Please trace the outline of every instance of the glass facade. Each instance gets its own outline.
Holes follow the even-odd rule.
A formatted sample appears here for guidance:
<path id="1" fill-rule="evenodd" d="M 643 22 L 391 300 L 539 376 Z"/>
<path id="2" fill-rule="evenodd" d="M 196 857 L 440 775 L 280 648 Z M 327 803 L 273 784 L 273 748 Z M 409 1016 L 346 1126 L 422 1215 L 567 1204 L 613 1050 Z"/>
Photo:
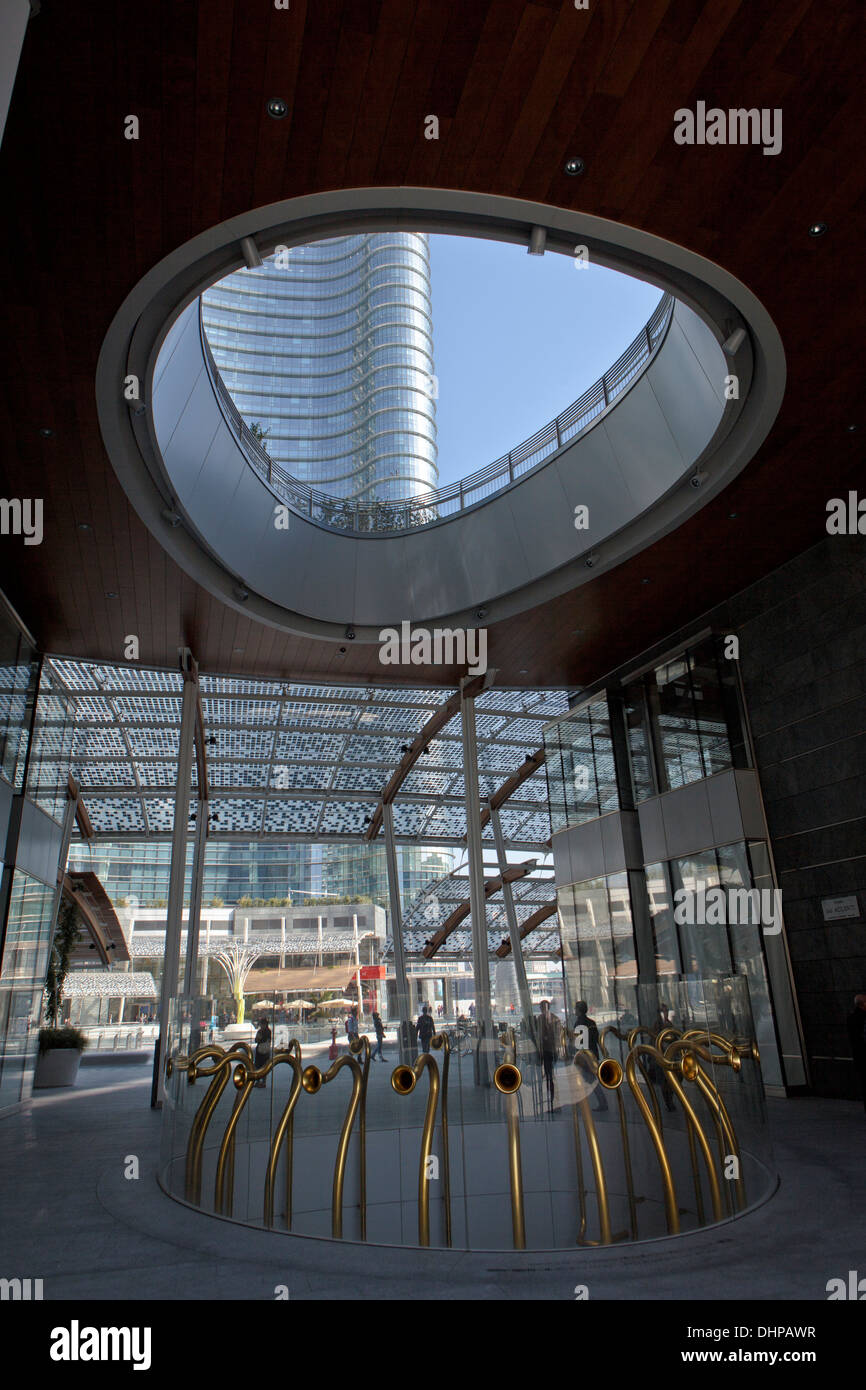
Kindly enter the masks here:
<path id="1" fill-rule="evenodd" d="M 545 729 L 544 734 L 551 826 L 552 832 L 591 820 L 609 811 L 619 809 L 619 797 L 615 770 L 608 703 L 603 696 L 580 707 L 570 716 Z"/>
<path id="2" fill-rule="evenodd" d="M 33 646 L 4 605 L 0 608 L 0 774 L 17 796 L 23 795 L 59 824 L 63 815 L 71 756 L 74 707 L 61 690 L 55 687 Z M 0 827 L 6 857 L 0 894 L 0 1111 L 25 1097 L 25 1079 L 35 1060 L 43 990 L 53 927 L 54 885 L 23 871 L 15 862 L 18 852 L 18 817 L 14 816 Z"/>
<path id="3" fill-rule="evenodd" d="M 436 488 L 438 481 L 429 249 L 425 234 L 396 232 L 346 236 L 278 251 L 259 268 L 236 271 L 202 295 L 202 319 L 210 348 L 229 393 L 248 425 L 259 427 L 267 454 L 290 474 L 331 495 L 368 502 L 409 498 Z"/>
<path id="4" fill-rule="evenodd" d="M 38 680 L 39 662 L 35 649 L 3 607 L 0 607 L 0 774 L 17 791 L 21 791 L 29 741 L 30 727 Z"/>
<path id="5" fill-rule="evenodd" d="M 749 765 L 734 662 L 721 657 L 716 639 L 708 639 L 628 684 L 624 691 L 633 787 L 636 802 L 735 767 L 740 769 Z"/>
<path id="6" fill-rule="evenodd" d="M 559 860 L 557 893 L 566 983 L 571 1005 L 580 997 L 605 1022 L 633 1017 L 633 996 L 638 977 L 636 941 L 646 941 L 645 979 L 654 971 L 662 1001 L 679 981 L 697 1006 L 702 981 L 743 975 L 748 981 L 765 1082 L 781 1086 L 783 1073 L 767 965 L 769 945 L 764 939 L 765 918 L 759 918 L 759 904 L 776 900 L 768 844 L 762 839 L 707 846 L 688 856 L 640 866 L 641 820 L 635 816 L 625 837 L 632 840 L 628 871 L 566 884 L 568 851 Z M 731 770 L 749 767 L 750 759 L 735 663 L 723 655 L 722 639 L 710 636 L 626 682 L 590 698 L 544 732 L 552 832 L 574 829 L 613 811 L 628 811 L 653 798 Z M 788 1019 L 790 992 L 777 972 L 781 1014 Z M 707 893 L 720 888 L 716 913 L 706 912 Z M 687 904 L 702 895 L 700 910 L 688 912 Z M 751 906 L 743 921 L 742 904 L 748 894 Z"/>
<path id="7" fill-rule="evenodd" d="M 0 978 L 0 1111 L 24 1098 L 22 1089 L 25 1074 L 35 1059 L 43 991 L 51 939 L 54 890 L 17 869 L 13 873 L 3 949 L 2 974 Z"/>

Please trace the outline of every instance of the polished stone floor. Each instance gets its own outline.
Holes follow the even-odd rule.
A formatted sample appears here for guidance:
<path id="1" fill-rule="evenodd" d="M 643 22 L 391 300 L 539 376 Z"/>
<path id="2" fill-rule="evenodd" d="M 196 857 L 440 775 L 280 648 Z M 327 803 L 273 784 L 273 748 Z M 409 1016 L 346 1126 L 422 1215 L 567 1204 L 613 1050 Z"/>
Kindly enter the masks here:
<path id="1" fill-rule="evenodd" d="M 573 1299 L 575 1285 L 587 1285 L 590 1299 L 730 1299 L 735 1302 L 769 1299 L 824 1300 L 827 1280 L 866 1268 L 866 1206 L 863 1183 L 866 1124 L 862 1106 L 846 1101 L 795 1099 L 768 1103 L 773 1142 L 782 1182 L 776 1195 L 755 1212 L 713 1231 L 637 1245 L 547 1253 L 467 1253 L 355 1246 L 251 1230 L 191 1211 L 169 1200 L 156 1184 L 161 1115 L 149 1109 L 150 1065 L 125 1058 L 83 1065 L 76 1089 L 38 1093 L 27 1109 L 0 1122 L 0 1277 L 43 1278 L 45 1299 L 271 1299 L 277 1286 L 287 1286 L 291 1299 Z M 138 1159 L 139 1178 L 127 1178 L 131 1155 Z"/>

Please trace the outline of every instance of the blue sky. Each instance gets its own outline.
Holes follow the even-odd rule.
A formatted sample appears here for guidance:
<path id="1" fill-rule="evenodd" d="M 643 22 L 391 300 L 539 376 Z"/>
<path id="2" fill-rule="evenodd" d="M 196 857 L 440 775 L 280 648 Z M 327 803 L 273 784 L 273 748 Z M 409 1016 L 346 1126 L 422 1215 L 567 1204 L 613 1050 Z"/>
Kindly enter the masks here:
<path id="1" fill-rule="evenodd" d="M 619 357 L 651 314 L 661 294 L 656 287 L 594 265 L 577 271 L 571 258 L 555 253 L 529 257 L 524 247 L 472 238 L 430 235 L 436 376 L 440 382 L 437 409 L 440 487 L 484 467 L 551 420 L 586 389 Z"/>

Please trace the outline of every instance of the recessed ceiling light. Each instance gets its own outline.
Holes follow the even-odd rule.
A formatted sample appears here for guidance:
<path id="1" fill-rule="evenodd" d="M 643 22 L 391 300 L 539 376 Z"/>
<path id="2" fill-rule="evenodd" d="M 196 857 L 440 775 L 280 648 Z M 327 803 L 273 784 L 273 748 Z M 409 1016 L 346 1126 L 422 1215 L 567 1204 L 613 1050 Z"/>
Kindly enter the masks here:
<path id="1" fill-rule="evenodd" d="M 110 599 L 117 598 L 119 594 L 115 591 L 105 591 L 105 597 Z"/>
<path id="2" fill-rule="evenodd" d="M 244 652 L 244 648 L 239 646 L 233 648 L 233 653 L 239 654 Z"/>
<path id="3" fill-rule="evenodd" d="M 288 105 L 282 98 L 273 98 L 267 101 L 267 112 L 273 119 L 283 119 L 288 113 Z"/>
<path id="4" fill-rule="evenodd" d="M 641 582 L 645 585 L 649 583 L 650 581 L 649 577 L 644 577 Z"/>
<path id="5" fill-rule="evenodd" d="M 808 229 L 808 236 L 815 238 L 820 237 L 826 233 L 828 229 L 828 224 L 818 221 L 810 225 Z"/>
<path id="6" fill-rule="evenodd" d="M 846 428 L 846 432 L 853 433 L 857 431 L 858 427 L 857 423 L 849 423 Z"/>
<path id="7" fill-rule="evenodd" d="M 527 674 L 528 672 L 528 668 L 520 668 L 519 673 L 520 674 Z"/>
<path id="8" fill-rule="evenodd" d="M 738 515 L 739 514 L 735 511 L 729 513 L 729 519 L 736 519 Z"/>
<path id="9" fill-rule="evenodd" d="M 585 171 L 585 161 L 580 157 L 572 157 L 565 162 L 564 169 L 565 174 L 572 177 L 580 175 Z"/>
<path id="10" fill-rule="evenodd" d="M 345 654 L 347 649 L 344 647 L 340 647 L 338 650 L 338 654 L 343 655 Z"/>
<path id="11" fill-rule="evenodd" d="M 82 522 L 78 524 L 78 529 L 85 532 L 93 530 L 90 523 Z"/>
<path id="12" fill-rule="evenodd" d="M 52 428 L 46 427 L 42 427 L 38 430 L 40 435 L 45 438 L 49 438 L 53 437 L 55 432 Z"/>

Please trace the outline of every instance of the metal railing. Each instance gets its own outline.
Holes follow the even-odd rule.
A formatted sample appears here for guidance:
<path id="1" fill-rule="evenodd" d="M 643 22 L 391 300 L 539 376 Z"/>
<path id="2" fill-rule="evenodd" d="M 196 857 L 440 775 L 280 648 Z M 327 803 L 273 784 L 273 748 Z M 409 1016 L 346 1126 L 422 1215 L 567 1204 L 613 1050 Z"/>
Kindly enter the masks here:
<path id="1" fill-rule="evenodd" d="M 216 398 L 249 463 L 288 507 L 328 527 L 360 534 L 397 532 L 421 528 L 484 501 L 525 475 L 578 438 L 644 370 L 663 341 L 672 317 L 674 297 L 665 293 L 639 334 L 606 373 L 558 416 L 499 459 L 458 482 L 405 500 L 365 502 L 329 495 L 294 477 L 270 457 L 265 447 L 242 418 L 220 374 L 207 339 L 199 299 L 199 327 L 204 357 Z"/>

